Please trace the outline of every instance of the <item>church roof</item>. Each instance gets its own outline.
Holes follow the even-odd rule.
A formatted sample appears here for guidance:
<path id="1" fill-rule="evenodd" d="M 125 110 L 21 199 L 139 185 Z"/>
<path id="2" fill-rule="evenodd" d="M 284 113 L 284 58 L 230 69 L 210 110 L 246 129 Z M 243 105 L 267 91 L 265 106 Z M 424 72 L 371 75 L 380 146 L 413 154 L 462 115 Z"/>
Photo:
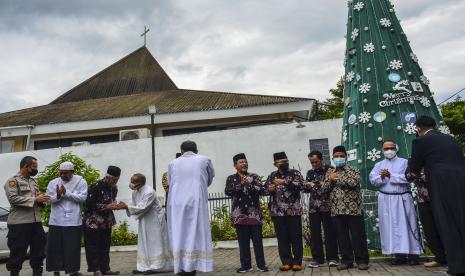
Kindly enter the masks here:
<path id="1" fill-rule="evenodd" d="M 234 109 L 246 107 L 271 105 L 307 101 L 312 99 L 302 98 L 258 95 L 179 89 L 151 54 L 145 46 L 143 46 L 65 93 L 49 104 L 0 114 L 0 127 L 5 127 L 27 125 L 39 125 L 129 117 L 147 115 L 148 104 L 156 104 L 158 114 Z"/>
<path id="2" fill-rule="evenodd" d="M 103 98 L 136 94 L 147 92 L 178 89 L 175 84 L 145 46 L 143 46 L 80 84 L 73 88 L 56 99 L 51 103 L 61 103 Z"/>
<path id="3" fill-rule="evenodd" d="M 148 115 L 148 105 L 155 104 L 157 109 L 157 114 L 164 114 L 184 112 L 223 110 L 257 106 L 266 106 L 270 105 L 291 103 L 312 100 L 307 98 L 301 98 L 259 95 L 241 94 L 222 92 L 176 89 L 121 96 L 106 98 L 92 99 L 75 102 L 56 103 L 15 111 L 0 114 L 0 127 L 26 125 L 40 125 L 95 120 L 130 117 Z"/>

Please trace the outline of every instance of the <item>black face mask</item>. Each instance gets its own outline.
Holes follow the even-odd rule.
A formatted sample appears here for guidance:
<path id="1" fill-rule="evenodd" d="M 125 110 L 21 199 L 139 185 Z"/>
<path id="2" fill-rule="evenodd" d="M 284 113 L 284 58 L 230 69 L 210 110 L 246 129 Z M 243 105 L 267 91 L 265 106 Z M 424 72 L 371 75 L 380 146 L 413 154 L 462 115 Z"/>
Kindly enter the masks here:
<path id="1" fill-rule="evenodd" d="M 60 177 L 63 181 L 68 182 L 70 180 L 69 177 L 63 176 Z"/>
<path id="2" fill-rule="evenodd" d="M 290 171 L 289 170 L 289 163 L 283 163 L 279 165 L 279 169 L 284 172 Z"/>
<path id="3" fill-rule="evenodd" d="M 38 174 L 38 170 L 36 169 L 31 169 L 30 174 L 30 176 L 34 176 Z"/>

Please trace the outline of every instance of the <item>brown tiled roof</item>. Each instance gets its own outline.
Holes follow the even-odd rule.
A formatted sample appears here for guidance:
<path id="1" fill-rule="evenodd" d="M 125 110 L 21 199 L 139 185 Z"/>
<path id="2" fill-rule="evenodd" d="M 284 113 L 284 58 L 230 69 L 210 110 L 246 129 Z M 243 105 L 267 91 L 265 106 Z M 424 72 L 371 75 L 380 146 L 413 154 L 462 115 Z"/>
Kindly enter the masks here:
<path id="1" fill-rule="evenodd" d="M 177 87 L 160 65 L 144 45 L 143 46 L 90 78 L 82 83 L 73 88 L 56 99 L 51 103 L 60 103 L 92 99 L 105 98 L 157 91 L 178 89 Z"/>
<path id="2" fill-rule="evenodd" d="M 140 116 L 148 114 L 148 105 L 155 104 L 157 108 L 157 114 L 161 114 L 187 112 L 200 111 L 223 110 L 246 107 L 272 105 L 312 100 L 307 98 L 302 98 L 256 95 L 179 89 L 175 89 L 130 95 L 86 100 L 75 102 L 56 103 L 10 112 L 0 114 L 0 127 L 26 125 L 40 125 L 81 121 Z"/>

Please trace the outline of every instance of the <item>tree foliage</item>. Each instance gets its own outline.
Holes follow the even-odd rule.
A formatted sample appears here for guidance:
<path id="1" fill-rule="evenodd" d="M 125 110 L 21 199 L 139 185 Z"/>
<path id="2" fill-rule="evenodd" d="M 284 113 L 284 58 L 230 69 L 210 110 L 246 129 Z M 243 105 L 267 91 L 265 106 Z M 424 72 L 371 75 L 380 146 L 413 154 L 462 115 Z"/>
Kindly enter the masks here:
<path id="1" fill-rule="evenodd" d="M 457 97 L 456 100 L 441 106 L 441 111 L 444 121 L 449 128 L 451 132 L 459 143 L 460 143 L 464 152 L 465 152 L 465 101 L 459 97 Z"/>
<path id="2" fill-rule="evenodd" d="M 57 161 L 47 166 L 43 171 L 39 173 L 38 178 L 38 183 L 41 191 L 45 192 L 50 181 L 60 176 L 59 175 L 59 167 L 61 163 L 68 161 L 74 163 L 75 174 L 83 177 L 86 181 L 90 187 L 95 182 L 99 179 L 100 174 L 98 170 L 94 169 L 91 165 L 87 164 L 84 160 L 70 152 L 64 154 L 59 157 Z M 48 225 L 49 221 L 50 213 L 50 205 L 45 208 L 41 208 L 41 214 L 44 225 Z"/>
<path id="3" fill-rule="evenodd" d="M 344 79 L 340 78 L 335 88 L 329 90 L 331 97 L 320 103 L 318 115 L 321 120 L 338 118 L 342 117 L 343 113 L 344 103 L 343 95 L 344 89 Z"/>

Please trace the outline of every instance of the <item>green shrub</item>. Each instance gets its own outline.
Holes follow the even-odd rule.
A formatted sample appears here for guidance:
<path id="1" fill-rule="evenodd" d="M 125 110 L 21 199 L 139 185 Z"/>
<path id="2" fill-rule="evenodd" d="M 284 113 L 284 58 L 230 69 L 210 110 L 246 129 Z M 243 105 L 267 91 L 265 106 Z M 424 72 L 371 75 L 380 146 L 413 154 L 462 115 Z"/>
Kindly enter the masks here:
<path id="1" fill-rule="evenodd" d="M 38 174 L 38 181 L 39 187 L 42 192 L 46 192 L 47 187 L 50 181 L 51 181 L 59 176 L 59 167 L 61 163 L 68 161 L 73 163 L 75 170 L 75 174 L 83 177 L 87 181 L 89 188 L 95 182 L 99 179 L 99 171 L 95 169 L 90 165 L 86 164 L 84 160 L 70 152 L 64 154 L 59 157 L 57 161 L 51 164 L 46 166 L 45 170 Z M 41 214 L 42 220 L 44 225 L 48 225 L 49 221 L 50 213 L 50 207 L 49 205 L 45 208 L 41 208 Z"/>
<path id="2" fill-rule="evenodd" d="M 232 224 L 228 205 L 224 205 L 221 207 L 215 208 L 212 215 L 211 223 L 211 227 L 212 239 L 215 243 L 217 241 L 236 240 L 237 236 L 234 226 Z M 266 202 L 261 202 L 261 207 L 263 214 L 263 222 L 262 233 L 264 238 L 268 238 L 275 237 L 275 233 L 273 224 L 271 220 L 271 215 Z"/>
<path id="3" fill-rule="evenodd" d="M 127 221 L 124 221 L 119 224 L 114 226 L 112 230 L 112 238 L 111 236 L 113 246 L 130 245 L 137 245 L 138 238 L 137 234 L 129 230 L 128 224 Z"/>

